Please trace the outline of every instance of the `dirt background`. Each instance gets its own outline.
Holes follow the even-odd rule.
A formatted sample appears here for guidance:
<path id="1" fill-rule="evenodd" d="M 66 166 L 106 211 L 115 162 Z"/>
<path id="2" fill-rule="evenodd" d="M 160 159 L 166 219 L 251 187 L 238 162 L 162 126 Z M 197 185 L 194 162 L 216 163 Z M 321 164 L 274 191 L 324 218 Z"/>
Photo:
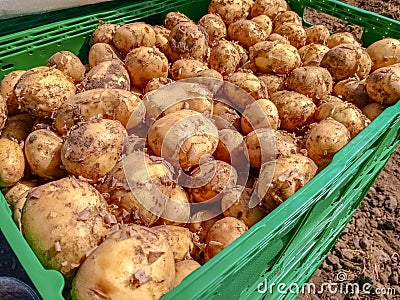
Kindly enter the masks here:
<path id="1" fill-rule="evenodd" d="M 400 287 L 399 283 L 400 267 L 400 176 L 399 172 L 400 160 L 400 146 L 391 158 L 339 239 L 337 243 L 321 266 L 314 274 L 310 281 L 320 288 L 323 283 L 331 282 L 340 284 L 342 280 L 346 283 L 358 283 L 360 288 L 367 282 L 371 294 L 351 293 L 352 289 L 334 294 L 328 292 L 316 295 L 302 295 L 298 298 L 302 300 L 311 299 L 335 299 L 339 300 L 350 299 L 400 299 Z M 371 0 L 348 0 L 342 2 L 381 14 L 390 18 L 400 20 L 400 0 L 387 1 Z M 334 31 L 346 30 L 352 32 L 360 38 L 362 32 L 362 28 L 341 22 L 334 18 L 309 10 L 305 18 L 315 24 L 324 24 Z"/>

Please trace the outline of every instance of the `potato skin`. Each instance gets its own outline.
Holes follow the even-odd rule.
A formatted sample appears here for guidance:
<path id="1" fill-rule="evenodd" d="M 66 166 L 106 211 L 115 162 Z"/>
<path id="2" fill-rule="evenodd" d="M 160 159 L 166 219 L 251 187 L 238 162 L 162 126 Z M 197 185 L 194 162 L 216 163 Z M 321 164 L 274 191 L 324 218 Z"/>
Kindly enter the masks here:
<path id="1" fill-rule="evenodd" d="M 248 48 L 259 42 L 264 41 L 268 36 L 267 32 L 265 31 L 263 27 L 256 23 L 250 20 L 239 20 L 230 24 L 228 28 L 228 35 L 231 40 L 235 40 L 239 42 L 243 47 Z"/>
<path id="2" fill-rule="evenodd" d="M 325 54 L 329 51 L 329 47 L 320 44 L 316 44 L 312 43 L 313 44 L 308 44 L 300 48 L 298 52 L 301 58 L 302 64 L 304 66 L 319 66 Z"/>
<path id="3" fill-rule="evenodd" d="M 25 164 L 25 160 L 23 152 L 19 144 L 15 141 L 5 138 L 0 138 L 0 187 L 4 187 L 11 186 L 18 182 L 22 178 L 24 174 Z"/>
<path id="4" fill-rule="evenodd" d="M 111 24 L 107 23 L 103 23 L 98 26 L 92 34 L 92 36 L 90 41 L 90 45 L 93 45 L 97 43 L 104 43 L 111 44 L 113 43 L 113 39 L 115 32 L 119 26 L 120 25 Z"/>
<path id="5" fill-rule="evenodd" d="M 280 125 L 279 115 L 278 110 L 274 103 L 267 99 L 259 99 L 246 107 L 242 114 L 241 121 L 241 128 L 244 135 L 248 134 L 252 131 L 256 129 L 263 128 L 271 128 L 276 130 Z"/>
<path id="6" fill-rule="evenodd" d="M 329 29 L 324 25 L 315 25 L 305 29 L 306 35 L 306 44 L 313 44 L 311 43 L 317 44 L 326 45 L 328 39 L 330 35 Z"/>
<path id="7" fill-rule="evenodd" d="M 278 28 L 279 27 L 285 23 L 292 23 L 300 25 L 302 25 L 302 19 L 296 12 L 292 11 L 285 11 L 277 14 L 273 21 L 274 28 Z"/>
<path id="8" fill-rule="evenodd" d="M 362 108 L 362 112 L 368 119 L 372 121 L 378 117 L 383 111 L 386 107 L 378 103 L 371 103 Z"/>
<path id="9" fill-rule="evenodd" d="M 91 68 L 105 61 L 118 60 L 122 62 L 122 58 L 117 49 L 112 45 L 105 43 L 96 43 L 91 47 L 89 51 L 88 58 L 89 64 Z"/>
<path id="10" fill-rule="evenodd" d="M 276 15 L 287 10 L 288 8 L 286 1 L 278 0 L 255 0 L 251 10 L 251 17 L 255 17 L 262 14 L 266 15 L 272 19 L 273 19 L 277 16 Z"/>
<path id="11" fill-rule="evenodd" d="M 264 84 L 254 74 L 242 72 L 235 72 L 225 78 L 225 80 L 239 87 L 251 95 L 255 100 L 260 99 L 264 99 L 268 98 L 268 92 Z M 228 95 L 230 101 L 231 101 L 236 105 L 241 108 L 245 108 L 249 104 L 253 103 L 249 97 L 249 101 L 248 101 L 239 95 L 233 90 L 231 90 L 232 86 L 230 85 L 225 85 L 225 91 Z"/>
<path id="12" fill-rule="evenodd" d="M 186 191 L 178 185 L 173 186 L 163 212 L 160 217 L 160 223 L 164 225 L 173 225 L 180 226 L 184 225 L 189 221 L 191 212 L 190 213 L 189 197 Z"/>
<path id="13" fill-rule="evenodd" d="M 398 39 L 390 38 L 387 38 L 377 41 L 369 46 L 366 50 L 372 61 L 373 65 L 371 70 L 374 71 L 380 68 L 389 66 L 400 62 L 400 42 Z"/>
<path id="14" fill-rule="evenodd" d="M 225 40 L 221 40 L 211 49 L 209 63 L 211 68 L 219 72 L 224 76 L 230 75 L 236 71 L 240 63 L 240 55 L 234 43 L 230 41 Z"/>
<path id="15" fill-rule="evenodd" d="M 357 46 L 361 46 L 360 45 L 355 39 L 352 33 L 348 32 L 340 32 L 330 35 L 327 39 L 327 45 L 329 48 L 333 48 L 339 45 L 344 44 L 352 44 Z"/>
<path id="16" fill-rule="evenodd" d="M 46 67 L 36 67 L 24 73 L 19 80 L 15 87 L 15 92 L 18 102 L 21 106 L 23 111 L 25 111 L 36 117 L 41 117 L 50 118 L 66 99 L 72 96 L 76 93 L 76 87 L 62 72 L 57 69 Z"/>
<path id="17" fill-rule="evenodd" d="M 400 96 L 400 67 L 390 66 L 378 69 L 373 72 L 367 77 L 366 82 L 366 86 L 367 92 L 369 96 L 373 101 L 386 105 L 394 105 L 399 100 Z"/>
<path id="18" fill-rule="evenodd" d="M 189 22 L 193 23 L 193 22 L 189 17 L 182 13 L 178 12 L 169 12 L 166 16 L 164 20 L 164 26 L 168 29 L 170 30 L 177 25 L 182 22 Z"/>
<path id="19" fill-rule="evenodd" d="M 116 48 L 125 56 L 131 49 L 136 48 L 141 46 L 150 47 L 155 46 L 156 42 L 156 35 L 154 29 L 149 25 L 142 22 L 133 22 L 135 23 L 126 24 L 121 26 L 117 28 L 113 37 L 113 42 Z"/>
<path id="20" fill-rule="evenodd" d="M 233 164 L 237 165 L 241 163 L 242 159 L 244 158 L 242 153 L 244 149 L 244 142 L 243 137 L 237 130 L 231 129 L 223 129 L 219 131 L 219 142 L 216 150 L 214 153 L 214 157 L 218 160 L 223 161 L 229 164 Z M 247 161 L 242 161 L 245 163 Z"/>
<path id="21" fill-rule="evenodd" d="M 184 260 L 179 262 L 175 264 L 175 274 L 174 287 L 178 286 L 183 280 L 186 277 L 195 270 L 201 267 L 199 263 L 194 260 L 190 259 L 186 260 Z"/>
<path id="22" fill-rule="evenodd" d="M 229 1 L 223 0 L 211 0 L 208 8 L 208 12 L 211 13 L 220 15 L 224 22 L 228 26 L 232 23 L 241 19 L 246 19 L 249 14 L 250 6 L 249 2 L 238 0 Z"/>
<path id="23" fill-rule="evenodd" d="M 370 101 L 366 88 L 365 80 L 360 81 L 356 78 L 349 78 L 338 82 L 334 85 L 333 92 L 334 95 L 357 106 L 358 108 L 362 108 L 367 105 Z"/>
<path id="24" fill-rule="evenodd" d="M 259 80 L 263 82 L 265 85 L 268 91 L 268 94 L 271 95 L 274 93 L 285 89 L 285 83 L 284 78 L 285 77 L 276 75 L 270 74 L 266 74 L 264 75 L 260 75 L 258 76 Z"/>
<path id="25" fill-rule="evenodd" d="M 223 20 L 219 15 L 215 14 L 207 14 L 203 16 L 199 20 L 198 24 L 206 30 L 208 37 L 208 41 L 210 46 L 212 46 L 219 42 L 221 39 L 226 38 L 227 34 L 227 29 L 225 24 Z"/>
<path id="26" fill-rule="evenodd" d="M 171 75 L 174 80 L 179 80 L 188 78 L 195 77 L 196 74 L 204 70 L 208 69 L 207 65 L 203 62 L 195 59 L 185 58 L 187 59 L 181 59 L 177 60 L 172 64 L 170 69 L 169 71 Z"/>
<path id="27" fill-rule="evenodd" d="M 6 123 L 7 117 L 7 103 L 5 99 L 0 95 L 0 132 L 4 127 Z"/>
<path id="28" fill-rule="evenodd" d="M 175 81 L 169 78 L 160 77 L 158 78 L 153 78 L 153 79 L 149 81 L 144 90 L 144 92 L 145 94 L 163 87 Z"/>
<path id="29" fill-rule="evenodd" d="M 61 156 L 62 162 L 68 172 L 77 176 L 82 176 L 92 182 L 95 182 L 112 170 L 116 163 L 120 158 L 122 151 L 122 146 L 124 135 L 124 128 L 119 121 L 103 119 L 93 119 L 85 123 L 81 123 L 75 128 L 71 129 L 66 137 L 61 150 Z"/>
<path id="30" fill-rule="evenodd" d="M 237 130 L 241 130 L 241 126 L 240 121 L 241 117 L 237 111 L 233 108 L 224 102 L 214 101 L 213 110 L 213 115 L 212 117 L 216 126 L 220 130 L 227 128 L 235 129 Z"/>
<path id="31" fill-rule="evenodd" d="M 20 113 L 19 105 L 14 91 L 15 86 L 19 80 L 21 76 L 26 72 L 21 70 L 17 70 L 11 72 L 5 76 L 4 77 L 1 82 L 0 87 L 0 96 L 2 96 L 6 102 L 7 104 L 7 112 L 8 116 L 12 116 L 17 114 Z"/>
<path id="32" fill-rule="evenodd" d="M 11 139 L 20 142 L 24 141 L 31 131 L 32 127 L 34 124 L 34 120 L 31 115 L 25 113 L 9 117 L 6 122 L 5 126 L 1 133 L 1 137 Z"/>
<path id="33" fill-rule="evenodd" d="M 281 35 L 281 36 L 285 37 L 289 40 L 290 44 L 298 49 L 302 47 L 306 44 L 306 36 L 305 29 L 300 25 L 302 24 L 292 23 L 283 23 L 283 24 L 276 28 L 274 32 Z"/>
<path id="34" fill-rule="evenodd" d="M 71 78 L 76 84 L 82 81 L 84 77 L 86 69 L 80 60 L 76 55 L 69 51 L 61 51 L 52 55 L 47 62 L 47 66 L 56 68 L 61 71 L 67 76 Z"/>

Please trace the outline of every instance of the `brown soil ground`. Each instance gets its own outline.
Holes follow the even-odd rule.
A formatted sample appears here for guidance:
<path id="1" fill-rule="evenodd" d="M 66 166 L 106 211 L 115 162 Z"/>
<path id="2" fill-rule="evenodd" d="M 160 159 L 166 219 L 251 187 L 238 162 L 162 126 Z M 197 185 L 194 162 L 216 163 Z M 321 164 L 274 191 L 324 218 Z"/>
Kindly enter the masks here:
<path id="1" fill-rule="evenodd" d="M 359 293 L 351 293 L 357 289 L 348 288 L 346 294 L 346 288 L 336 293 L 327 292 L 316 295 L 301 295 L 298 299 L 335 299 L 339 300 L 350 299 L 400 299 L 400 286 L 399 282 L 400 272 L 400 181 L 399 169 L 400 165 L 400 146 L 391 158 L 343 233 L 337 243 L 321 266 L 314 274 L 310 281 L 319 287 L 328 282 L 337 283 L 341 287 L 341 282 L 348 283 L 357 283 L 361 290 L 364 284 L 371 294 Z M 387 1 L 371 0 L 367 1 L 348 0 L 343 2 L 369 10 L 394 19 L 400 20 L 400 0 Z M 309 11 L 306 16 L 313 24 L 322 23 L 330 27 L 334 31 L 344 30 L 359 34 L 361 29 L 345 23 L 339 23 L 336 19 L 319 14 L 314 11 Z"/>

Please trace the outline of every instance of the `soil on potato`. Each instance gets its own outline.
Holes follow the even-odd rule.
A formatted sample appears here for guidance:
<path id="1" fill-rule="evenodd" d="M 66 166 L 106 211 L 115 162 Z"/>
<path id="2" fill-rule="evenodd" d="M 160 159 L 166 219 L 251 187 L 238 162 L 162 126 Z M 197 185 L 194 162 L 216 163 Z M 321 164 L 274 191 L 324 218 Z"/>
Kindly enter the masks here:
<path id="1" fill-rule="evenodd" d="M 314 274 L 309 283 L 314 283 L 317 288 L 329 282 L 336 283 L 339 291 L 335 293 L 327 291 L 322 294 L 312 294 L 300 295 L 299 300 L 314 299 L 333 299 L 337 300 L 354 299 L 400 299 L 400 286 L 399 282 L 400 272 L 400 176 L 399 172 L 400 160 L 400 146 L 391 158 L 339 239 L 337 243 L 321 266 Z M 346 0 L 342 2 L 369 10 L 394 19 L 400 20 L 400 0 L 387 1 L 371 0 L 366 1 L 360 0 Z M 306 17 L 316 22 L 322 22 L 330 27 L 332 31 L 346 30 L 357 34 L 361 30 L 343 22 L 339 23 L 333 18 L 328 18 L 311 10 Z M 369 290 L 370 294 L 362 293 L 351 293 L 357 289 L 352 287 L 346 283 L 357 283 L 360 289 Z M 345 287 L 340 291 L 340 286 Z"/>

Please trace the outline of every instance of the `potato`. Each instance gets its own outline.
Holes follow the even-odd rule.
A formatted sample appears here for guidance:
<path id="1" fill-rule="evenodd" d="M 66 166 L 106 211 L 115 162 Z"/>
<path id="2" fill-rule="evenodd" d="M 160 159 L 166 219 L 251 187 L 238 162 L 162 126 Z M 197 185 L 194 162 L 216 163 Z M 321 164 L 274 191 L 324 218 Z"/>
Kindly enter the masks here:
<path id="1" fill-rule="evenodd" d="M 190 253 L 194 246 L 191 235 L 189 229 L 182 227 L 170 225 L 163 225 L 152 227 L 152 229 L 156 231 L 161 233 L 167 240 L 172 250 L 175 262 L 181 261 L 188 257 L 190 257 Z"/>
<path id="2" fill-rule="evenodd" d="M 119 121 L 103 119 L 93 119 L 86 122 L 78 124 L 77 126 L 69 131 L 63 144 L 61 150 L 61 160 L 67 171 L 77 176 L 81 176 L 92 182 L 95 182 L 112 170 L 122 153 L 122 145 L 124 137 L 124 128 Z"/>
<path id="3" fill-rule="evenodd" d="M 1 137 L 0 140 L 0 187 L 6 187 L 11 186 L 18 182 L 22 178 L 24 174 L 25 164 L 25 160 L 23 152 L 21 148 L 17 142 L 6 138 Z"/>
<path id="4" fill-rule="evenodd" d="M 300 25 L 302 25 L 302 19 L 296 12 L 292 11 L 285 11 L 277 14 L 273 21 L 274 28 L 278 28 L 282 25 L 286 23 L 294 23 Z"/>
<path id="5" fill-rule="evenodd" d="M 328 28 L 324 25 L 314 25 L 310 27 L 305 29 L 306 35 L 306 44 L 317 44 L 326 45 L 327 41 L 330 36 L 330 32 Z"/>
<path id="6" fill-rule="evenodd" d="M 31 188 L 29 188 L 29 189 L 20 195 L 16 200 L 12 208 L 13 216 L 13 220 L 16 225 L 21 232 L 22 232 L 22 211 L 24 206 L 26 202 L 28 193 Z"/>
<path id="7" fill-rule="evenodd" d="M 98 117 L 120 121 L 124 127 L 131 128 L 143 122 L 145 114 L 145 108 L 140 98 L 128 91 L 119 89 L 107 89 L 101 88 L 86 91 L 76 94 L 63 103 L 58 110 L 54 120 L 54 125 L 58 132 L 65 135 L 70 128 L 81 122 L 88 121 L 93 118 Z"/>
<path id="8" fill-rule="evenodd" d="M 306 34 L 304 29 L 301 25 L 294 23 L 283 23 L 283 24 L 276 28 L 274 32 L 281 35 L 281 36 L 285 37 L 289 40 L 290 44 L 298 49 L 302 47 L 306 44 Z"/>
<path id="9" fill-rule="evenodd" d="M 361 46 L 360 45 L 355 39 L 352 33 L 348 32 L 337 32 L 339 33 L 335 33 L 329 36 L 327 40 L 327 45 L 329 48 L 333 48 L 339 45 L 344 44 L 352 44 L 357 46 Z"/>
<path id="10" fill-rule="evenodd" d="M 59 70 L 63 72 L 66 76 L 70 78 L 76 83 L 78 83 L 82 81 L 84 77 L 86 69 L 80 60 L 76 55 L 69 51 L 61 51 L 54 54 L 49 58 L 47 62 L 47 66 L 54 67 Z"/>
<path id="11" fill-rule="evenodd" d="M 239 72 L 235 72 L 225 78 L 225 80 L 239 87 L 251 95 L 255 100 L 260 99 L 268 98 L 268 92 L 264 84 L 254 75 L 250 73 Z M 249 104 L 253 103 L 255 101 L 251 99 L 248 100 L 244 98 L 239 94 L 237 94 L 233 86 L 226 83 L 224 86 L 229 100 L 239 107 L 244 108 Z"/>
<path id="12" fill-rule="evenodd" d="M 170 30 L 162 26 L 157 25 L 152 28 L 154 29 L 156 36 L 156 42 L 155 46 L 164 52 L 168 47 L 168 38 L 170 34 Z"/>
<path id="13" fill-rule="evenodd" d="M 277 207 L 291 196 L 315 176 L 317 171 L 317 165 L 309 158 L 300 154 L 293 154 L 289 156 L 282 157 L 270 162 L 264 164 L 260 172 L 259 180 L 257 189 L 258 195 L 262 200 L 261 205 L 269 212 Z"/>
<path id="14" fill-rule="evenodd" d="M 57 69 L 42 66 L 31 69 L 23 74 L 18 82 L 15 86 L 15 94 L 22 110 L 27 112 L 36 117 L 51 117 L 66 99 L 72 96 L 76 93 L 76 87 L 62 72 Z"/>
<path id="15" fill-rule="evenodd" d="M 88 56 L 88 59 L 90 67 L 92 68 L 102 62 L 107 61 L 117 60 L 122 62 L 122 58 L 117 49 L 112 45 L 105 43 L 96 43 L 90 48 Z"/>
<path id="16" fill-rule="evenodd" d="M 280 123 L 278 110 L 274 103 L 267 99 L 259 99 L 246 107 L 242 114 L 241 121 L 241 128 L 244 135 L 248 134 L 252 131 L 256 129 L 263 128 L 267 128 L 278 129 Z"/>
<path id="17" fill-rule="evenodd" d="M 329 103 L 325 103 L 319 106 L 316 111 L 315 116 L 316 120 L 319 121 L 326 119 L 330 117 L 346 126 L 346 127 L 350 132 L 351 138 L 353 138 L 368 125 L 366 118 L 362 115 L 361 111 L 354 105 L 350 103 L 342 102 L 331 102 Z"/>
<path id="18" fill-rule="evenodd" d="M 166 16 L 164 20 L 164 26 L 168 29 L 170 30 L 177 25 L 182 22 L 189 22 L 193 23 L 193 22 L 189 17 L 182 13 L 178 12 L 169 12 Z"/>
<path id="19" fill-rule="evenodd" d="M 372 62 L 364 48 L 351 44 L 341 44 L 333 48 L 332 48 L 326 53 L 321 62 L 321 67 L 327 68 L 331 74 L 335 81 L 339 81 L 351 77 L 357 76 L 362 79 L 368 75 L 370 71 L 372 66 Z"/>
<path id="20" fill-rule="evenodd" d="M 160 217 L 161 224 L 166 225 L 181 225 L 185 224 L 189 221 L 190 217 L 190 207 L 188 194 L 186 192 L 181 186 L 175 184 L 172 188 L 169 198 L 166 203 L 165 208 L 163 212 Z"/>
<path id="21" fill-rule="evenodd" d="M 258 16 L 253 18 L 250 20 L 256 23 L 262 27 L 266 33 L 266 34 L 268 37 L 271 33 L 273 29 L 273 24 L 272 19 L 265 15 L 260 15 Z"/>
<path id="22" fill-rule="evenodd" d="M 204 28 L 207 33 L 208 37 L 208 42 L 210 46 L 214 46 L 215 45 L 222 39 L 226 38 L 227 36 L 227 29 L 225 24 L 223 20 L 219 15 L 215 14 L 207 14 L 203 16 L 202 16 L 198 22 L 198 26 L 199 25 Z"/>
<path id="23" fill-rule="evenodd" d="M 241 129 L 241 126 L 240 121 L 241 117 L 237 111 L 226 103 L 218 101 L 214 101 L 212 118 L 213 118 L 215 124 L 219 130 L 227 128 L 239 130 Z"/>
<path id="24" fill-rule="evenodd" d="M 57 179 L 62 177 L 66 174 L 65 170 L 61 168 L 61 148 L 63 144 L 63 139 L 49 129 L 42 129 L 31 132 L 26 139 L 24 150 L 26 159 L 31 169 L 31 172 L 45 179 Z"/>
<path id="25" fill-rule="evenodd" d="M 392 38 L 386 38 L 381 40 L 377 41 L 369 46 L 366 50 L 372 61 L 373 65 L 371 70 L 374 71 L 380 68 L 389 66 L 400 62 L 400 40 Z"/>
<path id="26" fill-rule="evenodd" d="M 209 261 L 209 260 L 220 252 L 235 240 L 241 236 L 248 228 L 243 221 L 237 219 L 232 217 L 226 217 L 214 223 L 210 229 L 207 235 L 207 240 L 206 238 L 207 245 L 205 249 L 205 261 Z"/>
<path id="27" fill-rule="evenodd" d="M 254 225 L 263 218 L 266 214 L 263 209 L 259 206 L 250 207 L 253 191 L 249 188 L 245 188 L 237 186 L 226 192 L 223 197 L 221 203 L 221 207 L 225 217 L 233 217 L 244 222 L 246 226 L 250 227 Z"/>
<path id="28" fill-rule="evenodd" d="M 80 268 L 74 280 L 71 294 L 73 300 L 112 299 L 118 299 L 122 300 L 133 299 L 159 299 L 170 290 L 173 288 L 175 276 L 175 268 L 172 252 L 165 238 L 159 233 L 151 229 L 135 225 L 131 225 L 116 232 L 106 239 L 85 261 Z"/>
<path id="29" fill-rule="evenodd" d="M 240 55 L 234 43 L 230 41 L 225 40 L 221 40 L 211 49 L 209 63 L 211 68 L 219 72 L 224 76 L 230 75 L 236 71 L 240 63 Z"/>
<path id="30" fill-rule="evenodd" d="M 106 88 L 121 89 L 129 91 L 131 83 L 129 75 L 127 70 L 121 62 L 117 60 L 110 61 L 105 61 L 94 66 L 85 76 L 81 84 L 85 90 L 89 90 L 101 88 Z"/>
<path id="31" fill-rule="evenodd" d="M 286 11 L 288 8 L 286 1 L 282 0 L 255 0 L 253 7 L 252 5 L 251 13 L 251 17 L 255 17 L 262 14 L 266 15 L 272 19 L 274 19 L 278 13 Z"/>
<path id="32" fill-rule="evenodd" d="M 259 42 L 264 41 L 268 36 L 267 31 L 261 26 L 255 22 L 248 20 L 238 20 L 238 21 L 231 23 L 228 28 L 228 35 L 231 40 L 235 40 L 239 42 L 239 43 L 246 48 L 248 48 Z"/>
<path id="33" fill-rule="evenodd" d="M 240 59 L 238 67 L 242 66 L 247 62 L 249 58 L 247 50 L 240 45 L 239 46 L 238 42 L 234 42 L 233 44 L 238 52 L 239 54 Z"/>
<path id="34" fill-rule="evenodd" d="M 21 76 L 26 72 L 21 70 L 17 70 L 9 73 L 2 79 L 0 86 L 0 97 L 3 97 L 7 104 L 7 112 L 8 116 L 12 116 L 17 114 L 20 113 L 19 105 L 14 91 L 15 86 L 21 77 Z"/>
<path id="35" fill-rule="evenodd" d="M 158 77 L 160 78 L 154 78 L 149 81 L 144 90 L 144 92 L 145 94 L 163 87 L 169 84 L 175 82 L 172 79 L 163 77 Z"/>
<path id="36" fill-rule="evenodd" d="M 378 103 L 371 103 L 362 108 L 362 112 L 368 119 L 372 121 L 378 117 L 384 110 L 386 107 Z"/>
<path id="37" fill-rule="evenodd" d="M 366 82 L 366 86 L 367 92 L 369 96 L 372 100 L 381 104 L 390 105 L 394 105 L 400 98 L 400 67 L 396 67 L 385 67 L 378 69 L 373 72 L 367 77 Z"/>
<path id="38" fill-rule="evenodd" d="M 287 156 L 297 153 L 297 147 L 293 138 L 289 135 L 281 131 L 266 128 L 262 128 L 251 132 L 246 136 L 244 140 L 247 148 L 250 165 L 255 168 L 260 168 L 264 163 L 280 157 Z"/>
<path id="39" fill-rule="evenodd" d="M 202 249 L 199 250 L 204 250 L 205 245 L 208 232 L 210 228 L 214 225 L 216 221 L 220 220 L 223 216 L 217 214 L 212 211 L 206 210 L 202 210 L 195 213 L 191 218 L 190 222 L 188 223 L 188 227 L 191 232 L 194 233 L 193 240 L 196 245 Z"/>
<path id="40" fill-rule="evenodd" d="M 180 80 L 182 79 L 194 77 L 195 75 L 201 71 L 208 69 L 208 66 L 203 62 L 195 59 L 191 59 L 187 58 L 188 59 L 180 59 L 174 62 L 171 66 L 171 67 L 169 71 L 171 75 L 174 80 Z"/>
<path id="41" fill-rule="evenodd" d="M 265 41 L 256 44 L 250 48 L 250 59 L 255 65 L 258 71 L 262 73 L 272 73 L 279 74 L 283 75 L 288 73 L 294 69 L 300 66 L 301 60 L 298 52 L 296 48 L 290 45 L 280 43 L 276 42 Z"/>
<path id="42" fill-rule="evenodd" d="M 169 45 L 174 56 L 169 58 L 175 61 L 180 58 L 192 58 L 207 61 L 209 53 L 208 39 L 206 34 L 203 29 L 195 24 L 188 22 L 183 22 L 185 23 L 180 23 L 173 28 L 172 27 L 171 32 L 169 38 Z"/>
<path id="43" fill-rule="evenodd" d="M 300 67 L 293 70 L 289 75 L 286 80 L 286 87 L 290 90 L 303 94 L 311 98 L 315 101 L 317 101 L 326 97 L 332 92 L 333 85 L 333 81 L 331 76 L 327 69 L 321 67 L 313 66 L 309 66 L 307 67 Z"/>
<path id="44" fill-rule="evenodd" d="M 151 47 L 155 46 L 156 42 L 156 35 L 154 29 L 149 25 L 142 22 L 135 22 L 133 23 L 125 24 L 116 29 L 115 33 L 113 37 L 113 43 L 118 50 L 124 55 L 125 55 L 132 49 L 143 46 L 146 47 Z"/>
<path id="45" fill-rule="evenodd" d="M 29 134 L 34 123 L 32 116 L 28 114 L 19 114 L 8 118 L 4 128 L 1 133 L 1 138 L 6 138 L 18 141 L 19 142 L 25 141 L 26 138 Z"/>
<path id="46" fill-rule="evenodd" d="M 19 199 L 23 194 L 31 189 L 31 188 L 36 186 L 35 182 L 29 181 L 24 180 L 19 182 L 18 182 L 14 185 L 8 189 L 4 196 L 7 202 L 13 210 Z"/>
<path id="47" fill-rule="evenodd" d="M 355 78 L 349 78 L 338 82 L 334 85 L 333 92 L 334 95 L 343 99 L 355 105 L 359 108 L 362 108 L 368 104 L 370 100 L 366 89 L 366 85 L 365 80 L 361 81 Z"/>
<path id="48" fill-rule="evenodd" d="M 298 52 L 301 58 L 302 64 L 304 66 L 319 66 L 325 54 L 329 51 L 329 47 L 319 44 L 315 44 L 311 43 L 313 44 L 308 44 L 300 48 Z"/>
<path id="49" fill-rule="evenodd" d="M 196 73 L 194 77 L 200 77 L 211 78 L 216 79 L 222 81 L 223 79 L 223 75 L 217 71 L 213 69 L 206 69 L 201 71 L 197 73 Z"/>
<path id="50" fill-rule="evenodd" d="M 213 156 L 218 160 L 223 161 L 234 166 L 240 165 L 242 163 L 248 163 L 244 159 L 243 151 L 245 147 L 243 136 L 236 130 L 230 129 L 223 129 L 219 131 L 219 142 L 216 150 Z"/>
<path id="51" fill-rule="evenodd" d="M 276 33 L 272 33 L 268 38 L 267 41 L 276 42 L 284 44 L 290 45 L 290 44 L 289 40 L 285 37 L 284 37 L 281 35 Z"/>
<path id="52" fill-rule="evenodd" d="M 241 19 L 246 19 L 249 14 L 250 9 L 250 5 L 247 1 L 237 0 L 211 0 L 208 9 L 208 13 L 216 14 L 220 15 L 224 22 L 228 26 L 232 23 Z"/>
<path id="53" fill-rule="evenodd" d="M 195 270 L 202 266 L 197 262 L 194 260 L 191 259 L 187 260 L 181 261 L 175 264 L 175 274 L 174 287 L 178 286 L 183 280 L 186 277 Z"/>
<path id="54" fill-rule="evenodd" d="M 45 184 L 32 189 L 28 192 L 22 215 L 22 223 L 23 233 L 27 241 L 45 268 L 58 270 L 63 274 L 66 281 L 66 287 L 70 286 L 71 281 L 77 269 L 90 251 L 99 245 L 108 230 L 102 216 L 107 215 L 107 204 L 103 197 L 91 186 L 86 182 L 70 176 L 62 179 Z"/>
<path id="55" fill-rule="evenodd" d="M 126 69 L 128 70 L 132 85 L 143 89 L 151 79 L 161 77 L 168 78 L 168 60 L 166 56 L 160 51 L 156 48 L 145 47 L 141 46 L 143 47 L 136 48 L 132 50 L 126 55 L 125 62 Z"/>
<path id="56" fill-rule="evenodd" d="M 259 80 L 263 82 L 265 85 L 267 89 L 269 95 L 270 95 L 278 91 L 284 90 L 285 88 L 285 84 L 284 77 L 276 75 L 271 74 L 268 74 L 264 75 L 260 75 L 258 76 Z"/>
<path id="57" fill-rule="evenodd" d="M 351 139 L 350 131 L 346 127 L 346 126 L 337 121 L 332 118 L 328 118 L 321 121 L 311 128 L 307 135 L 306 142 L 306 148 L 308 152 L 309 157 L 320 167 L 324 167 L 330 163 L 334 155 L 348 143 Z"/>
<path id="58" fill-rule="evenodd" d="M 230 164 L 218 160 L 202 163 L 190 173 L 191 178 L 190 187 L 187 188 L 191 202 L 198 203 L 208 201 L 215 201 L 228 189 L 236 185 L 238 177 L 236 170 Z"/>
<path id="59" fill-rule="evenodd" d="M 5 99 L 0 95 L 0 133 L 6 124 L 7 116 L 7 103 Z"/>
<path id="60" fill-rule="evenodd" d="M 90 45 L 93 45 L 97 43 L 103 43 L 112 44 L 114 35 L 119 25 L 103 23 L 101 23 L 92 34 L 90 42 Z"/>
<path id="61" fill-rule="evenodd" d="M 280 91 L 271 95 L 271 101 L 276 105 L 279 115 L 281 121 L 280 128 L 290 131 L 294 131 L 309 123 L 313 119 L 316 108 L 316 106 L 311 98 L 299 93 L 291 91 Z"/>

